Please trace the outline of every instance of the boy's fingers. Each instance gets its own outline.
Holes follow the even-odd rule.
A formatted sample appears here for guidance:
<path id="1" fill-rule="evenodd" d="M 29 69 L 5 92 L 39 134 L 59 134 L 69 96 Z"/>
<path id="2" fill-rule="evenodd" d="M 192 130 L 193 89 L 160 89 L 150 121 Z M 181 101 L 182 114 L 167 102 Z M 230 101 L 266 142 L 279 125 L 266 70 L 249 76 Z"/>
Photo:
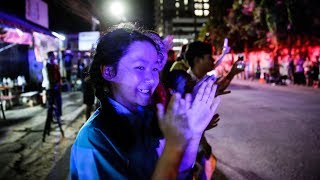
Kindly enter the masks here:
<path id="1" fill-rule="evenodd" d="M 211 89 L 209 90 L 211 90 L 210 93 L 209 97 L 207 101 L 209 103 L 213 103 L 214 99 L 215 99 L 215 95 L 217 90 L 217 85 L 213 85 Z"/>
<path id="2" fill-rule="evenodd" d="M 198 91 L 194 100 L 194 103 L 196 103 L 202 100 L 202 99 L 204 92 L 205 89 L 207 85 L 207 82 L 203 82 Z"/>
<path id="3" fill-rule="evenodd" d="M 160 103 L 159 102 L 156 106 L 157 108 L 157 112 L 158 120 L 161 121 L 164 119 L 164 106 Z"/>
<path id="4" fill-rule="evenodd" d="M 216 97 L 214 100 L 213 104 L 211 106 L 211 110 L 215 112 L 220 102 L 220 97 Z"/>
<path id="5" fill-rule="evenodd" d="M 190 93 L 188 93 L 185 95 L 186 105 L 186 109 L 190 109 L 191 107 L 192 101 L 192 97 Z"/>
<path id="6" fill-rule="evenodd" d="M 211 80 L 209 80 L 207 85 L 204 91 L 204 95 L 203 96 L 202 101 L 208 103 L 206 102 L 210 102 L 209 100 L 211 93 L 212 95 L 213 81 Z"/>
<path id="7" fill-rule="evenodd" d="M 186 110 L 186 100 L 181 98 L 180 100 L 179 107 L 179 114 L 185 114 Z"/>
<path id="8" fill-rule="evenodd" d="M 170 100 L 169 105 L 168 103 L 168 108 L 167 108 L 170 113 L 174 113 L 178 112 L 179 105 L 181 97 L 182 96 L 178 93 L 175 93 Z"/>

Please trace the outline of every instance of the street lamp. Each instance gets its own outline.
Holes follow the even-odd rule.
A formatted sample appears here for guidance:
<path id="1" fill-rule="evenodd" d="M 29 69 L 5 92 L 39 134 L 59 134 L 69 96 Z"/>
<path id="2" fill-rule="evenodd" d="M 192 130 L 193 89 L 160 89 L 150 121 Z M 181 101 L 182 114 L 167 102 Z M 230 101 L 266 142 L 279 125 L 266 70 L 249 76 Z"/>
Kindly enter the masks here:
<path id="1" fill-rule="evenodd" d="M 120 19 L 120 21 L 126 21 L 126 17 L 125 19 L 124 14 L 125 8 L 123 3 L 122 5 L 122 3 L 118 1 L 115 1 L 111 3 L 110 7 L 110 11 L 112 14 L 114 16 Z"/>

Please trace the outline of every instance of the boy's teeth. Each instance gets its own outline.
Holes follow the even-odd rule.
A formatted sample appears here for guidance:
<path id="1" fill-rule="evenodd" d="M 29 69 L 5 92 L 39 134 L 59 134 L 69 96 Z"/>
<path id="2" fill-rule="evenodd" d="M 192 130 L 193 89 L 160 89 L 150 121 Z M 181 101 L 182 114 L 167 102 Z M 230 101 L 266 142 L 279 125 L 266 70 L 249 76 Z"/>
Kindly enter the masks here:
<path id="1" fill-rule="evenodd" d="M 144 93 L 148 93 L 150 91 L 148 90 L 139 89 L 140 91 L 140 92 Z"/>

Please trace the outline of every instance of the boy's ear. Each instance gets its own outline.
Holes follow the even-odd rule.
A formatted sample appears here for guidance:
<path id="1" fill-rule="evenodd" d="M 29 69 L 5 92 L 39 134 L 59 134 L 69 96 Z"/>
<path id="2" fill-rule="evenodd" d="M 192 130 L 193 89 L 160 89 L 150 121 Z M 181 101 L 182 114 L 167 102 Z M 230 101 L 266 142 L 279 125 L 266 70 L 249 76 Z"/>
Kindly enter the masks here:
<path id="1" fill-rule="evenodd" d="M 101 65 L 100 68 L 102 76 L 104 79 L 109 81 L 113 79 L 112 78 L 116 77 L 115 76 L 115 71 L 114 67 L 110 66 L 105 66 Z"/>

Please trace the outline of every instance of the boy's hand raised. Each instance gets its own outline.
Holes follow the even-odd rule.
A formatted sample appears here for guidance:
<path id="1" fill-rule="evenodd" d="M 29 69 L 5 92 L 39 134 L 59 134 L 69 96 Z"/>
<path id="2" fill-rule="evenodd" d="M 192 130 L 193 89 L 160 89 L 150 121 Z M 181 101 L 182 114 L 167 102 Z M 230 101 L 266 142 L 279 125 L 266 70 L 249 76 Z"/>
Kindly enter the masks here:
<path id="1" fill-rule="evenodd" d="M 189 125 L 192 128 L 192 132 L 193 136 L 201 136 L 207 127 L 216 111 L 217 108 L 220 102 L 220 97 L 215 97 L 216 91 L 217 89 L 217 85 L 214 85 L 214 80 L 209 80 L 202 83 L 191 105 L 190 109 L 188 109 L 187 113 Z"/>
<path id="2" fill-rule="evenodd" d="M 163 105 L 157 104 L 158 113 L 159 125 L 166 139 L 166 143 L 172 143 L 182 148 L 185 147 L 192 138 L 200 138 L 210 122 L 220 102 L 220 97 L 215 97 L 217 86 L 215 85 L 213 80 L 209 80 L 202 83 L 194 98 L 193 103 L 192 100 L 191 94 L 187 94 L 185 99 L 181 98 L 181 94 L 176 94 L 171 98 L 166 112 L 165 113 Z"/>

